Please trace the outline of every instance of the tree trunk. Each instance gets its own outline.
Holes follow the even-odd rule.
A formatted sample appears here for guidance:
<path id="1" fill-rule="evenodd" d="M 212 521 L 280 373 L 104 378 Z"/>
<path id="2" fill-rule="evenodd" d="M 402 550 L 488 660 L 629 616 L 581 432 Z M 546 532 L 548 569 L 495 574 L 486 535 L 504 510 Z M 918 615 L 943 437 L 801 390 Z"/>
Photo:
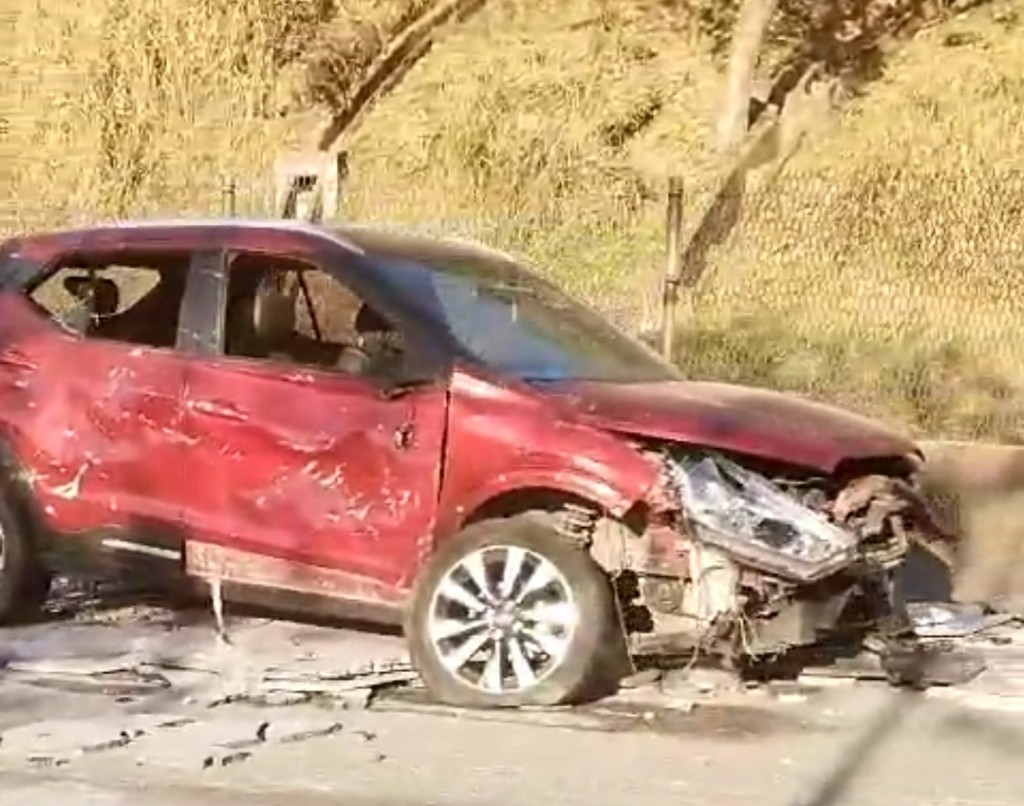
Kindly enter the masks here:
<path id="1" fill-rule="evenodd" d="M 753 79 L 759 53 L 768 24 L 777 6 L 778 0 L 743 0 L 734 30 L 728 67 L 725 97 L 715 132 L 715 145 L 720 150 L 727 150 L 740 144 L 747 130 L 749 109 Z"/>

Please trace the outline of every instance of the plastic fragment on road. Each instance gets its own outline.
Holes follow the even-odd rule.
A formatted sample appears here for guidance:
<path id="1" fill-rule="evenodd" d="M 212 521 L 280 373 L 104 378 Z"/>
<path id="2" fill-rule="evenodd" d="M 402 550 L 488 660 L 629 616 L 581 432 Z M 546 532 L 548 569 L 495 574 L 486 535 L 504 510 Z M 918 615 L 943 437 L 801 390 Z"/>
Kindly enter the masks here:
<path id="1" fill-rule="evenodd" d="M 916 634 L 923 638 L 957 638 L 976 634 L 1013 621 L 1015 617 L 1011 614 L 1001 613 L 986 613 L 983 606 L 976 604 L 965 604 L 949 602 L 914 602 L 907 605 L 907 610 Z"/>

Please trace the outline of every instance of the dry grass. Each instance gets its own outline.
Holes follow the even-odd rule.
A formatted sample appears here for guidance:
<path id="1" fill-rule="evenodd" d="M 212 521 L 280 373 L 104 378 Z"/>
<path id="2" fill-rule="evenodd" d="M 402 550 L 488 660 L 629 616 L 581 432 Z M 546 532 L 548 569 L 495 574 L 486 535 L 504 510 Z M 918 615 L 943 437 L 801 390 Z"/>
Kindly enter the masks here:
<path id="1" fill-rule="evenodd" d="M 713 250 L 680 335 L 680 362 L 694 374 L 770 384 L 844 402 L 937 435 L 1024 436 L 1024 327 L 1017 309 L 1024 244 L 1021 210 L 1024 127 L 1024 0 L 1000 0 L 918 36 L 774 182 L 755 176 L 737 228 Z M 721 82 L 714 21 L 700 23 L 681 1 L 500 0 L 454 30 L 348 138 L 353 172 L 343 211 L 350 217 L 407 222 L 471 234 L 525 254 L 575 291 L 631 325 L 651 324 L 663 254 L 663 187 L 670 172 L 685 176 L 687 213 L 701 209 L 714 175 L 705 143 Z M 278 149 L 309 141 L 312 102 L 341 106 L 361 72 L 426 0 L 360 0 L 335 8 L 318 0 L 175 0 L 91 0 L 42 12 L 35 0 L 0 0 L 0 25 L 13 12 L 13 41 L 0 64 L 7 131 L 0 130 L 0 188 L 8 188 L 0 227 L 33 228 L 103 215 L 216 210 L 222 173 L 240 176 L 243 212 L 266 206 L 269 167 Z M 779 59 L 791 30 L 781 26 L 772 59 Z"/>
<path id="2" fill-rule="evenodd" d="M 887 72 L 793 160 L 775 183 L 755 176 L 738 227 L 709 256 L 709 270 L 694 291 L 679 343 L 679 362 L 696 375 L 767 384 L 831 399 L 905 423 L 919 433 L 1024 438 L 1024 326 L 1018 311 L 1024 231 L 1022 216 L 1024 119 L 1018 114 L 1024 94 L 1024 24 L 1024 3 L 1016 0 L 981 8 L 961 19 L 921 33 L 887 67 Z M 679 19 L 637 12 L 610 25 L 572 25 L 608 13 L 606 3 L 558 0 L 526 7 L 495 6 L 446 43 L 357 134 L 352 143 L 357 161 L 348 209 L 362 216 L 418 220 L 436 216 L 437 226 L 463 228 L 527 254 L 580 294 L 634 322 L 652 319 L 663 252 L 663 187 L 670 172 L 683 174 L 690 215 L 701 209 L 712 177 L 705 141 L 720 82 L 714 61 L 701 50 L 706 40 L 685 36 Z"/>
<path id="3" fill-rule="evenodd" d="M 330 0 L 175 0 L 90 0 L 61 6 L 28 0 L 0 0 L 0 12 L 8 39 L 0 74 L 7 129 L 3 134 L 4 175 L 0 227 L 7 230 L 59 225 L 89 218 L 173 212 L 206 212 L 219 205 L 223 176 L 268 177 L 277 150 L 296 144 L 309 124 L 308 107 L 314 100 L 326 102 L 325 75 L 330 75 L 338 101 L 343 100 L 346 66 L 353 75 L 376 55 L 388 37 L 423 0 L 346 0 L 342 11 Z M 242 183 L 241 211 L 268 208 L 273 191 L 270 180 Z"/>

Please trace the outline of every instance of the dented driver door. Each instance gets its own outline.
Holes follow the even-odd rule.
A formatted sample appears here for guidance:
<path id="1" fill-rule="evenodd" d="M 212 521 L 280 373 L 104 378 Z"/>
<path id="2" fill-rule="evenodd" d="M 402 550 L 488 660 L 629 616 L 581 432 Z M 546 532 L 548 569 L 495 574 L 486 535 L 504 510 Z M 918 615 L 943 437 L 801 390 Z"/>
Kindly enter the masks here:
<path id="1" fill-rule="evenodd" d="M 436 517 L 447 403 L 444 379 L 389 395 L 380 384 L 358 375 L 274 359 L 225 355 L 224 340 L 200 346 L 187 371 L 183 430 L 191 444 L 184 461 L 186 500 L 183 517 L 192 542 L 188 550 L 190 572 L 234 582 L 385 604 L 400 600 L 423 553 L 430 546 Z M 216 299 L 222 312 L 227 305 L 225 284 L 213 289 L 216 271 L 210 270 L 211 293 L 200 295 L 205 305 Z"/>
<path id="2" fill-rule="evenodd" d="M 337 570 L 391 587 L 402 587 L 414 567 L 416 557 L 429 544 L 435 517 L 446 400 L 443 388 L 423 388 L 391 400 L 364 379 L 223 358 L 197 362 L 188 370 L 185 430 L 192 444 L 184 463 L 188 488 L 185 521 L 195 538 L 249 553 Z M 347 596 L 358 591 L 323 591 Z M 274 584 L 276 580 L 263 578 L 260 584 Z"/>

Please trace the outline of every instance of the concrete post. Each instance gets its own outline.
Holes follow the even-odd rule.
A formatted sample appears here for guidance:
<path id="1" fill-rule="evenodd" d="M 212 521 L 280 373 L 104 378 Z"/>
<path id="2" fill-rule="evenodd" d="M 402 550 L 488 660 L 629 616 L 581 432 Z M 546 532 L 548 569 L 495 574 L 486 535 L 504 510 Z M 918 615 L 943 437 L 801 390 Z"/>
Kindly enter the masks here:
<path id="1" fill-rule="evenodd" d="M 336 218 L 339 209 L 341 185 L 347 170 L 347 154 L 343 152 L 308 152 L 294 151 L 281 153 L 275 161 L 274 175 L 275 187 L 275 212 L 283 217 L 311 220 Z"/>

